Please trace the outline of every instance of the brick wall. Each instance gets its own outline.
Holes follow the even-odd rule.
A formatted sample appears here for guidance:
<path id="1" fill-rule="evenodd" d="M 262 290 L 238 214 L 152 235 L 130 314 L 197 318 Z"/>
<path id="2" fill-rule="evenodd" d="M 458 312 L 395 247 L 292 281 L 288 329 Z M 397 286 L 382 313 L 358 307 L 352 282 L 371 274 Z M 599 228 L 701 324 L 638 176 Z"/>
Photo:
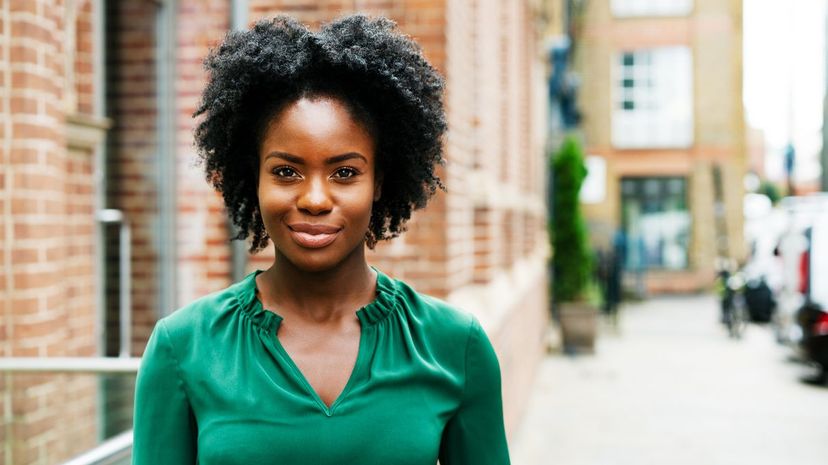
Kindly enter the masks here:
<path id="1" fill-rule="evenodd" d="M 106 114 L 112 120 L 107 149 L 106 207 L 122 210 L 129 222 L 132 238 L 132 271 L 133 339 L 136 353 L 140 355 L 159 314 L 158 303 L 158 182 L 157 178 L 158 164 L 157 109 L 156 18 L 158 6 L 151 0 L 138 0 L 129 2 L 107 2 L 106 22 L 108 49 L 106 59 L 107 77 Z M 107 355 L 116 355 L 119 342 L 117 338 L 118 286 L 118 227 L 114 225 L 106 227 L 107 249 L 106 272 L 108 276 L 105 305 L 110 338 Z"/>
<path id="2" fill-rule="evenodd" d="M 104 263 L 105 287 L 97 290 L 94 212 L 99 206 L 122 209 L 132 229 L 133 353 L 140 354 L 160 312 L 159 303 L 158 164 L 157 1 L 106 2 L 107 12 L 95 12 L 95 0 L 0 1 L 0 258 L 4 265 L 0 274 L 0 356 L 91 356 L 103 348 L 113 356 L 117 347 L 117 227 L 101 230 L 108 245 Z M 424 292 L 447 299 L 479 316 L 501 355 L 508 425 L 514 427 L 541 350 L 540 339 L 546 316 L 545 241 L 542 185 L 541 122 L 533 108 L 545 93 L 537 78 L 539 68 L 533 13 L 525 3 L 490 0 L 368 0 L 358 1 L 250 0 L 250 21 L 286 12 L 314 25 L 354 10 L 389 16 L 420 43 L 426 56 L 447 78 L 446 102 L 450 127 L 446 142 L 448 164 L 439 171 L 449 190 L 436 196 L 426 210 L 415 213 L 406 235 L 381 245 L 369 256 L 372 263 Z M 220 197 L 206 184 L 194 161 L 192 114 L 205 81 L 201 63 L 209 48 L 219 42 L 229 26 L 228 0 L 179 0 L 175 33 L 175 99 L 177 299 L 179 305 L 227 285 L 231 279 L 229 236 Z M 95 402 L 100 393 L 107 404 L 122 402 L 110 395 L 112 390 L 129 393 L 130 386 L 105 387 L 99 394 L 97 380 L 87 376 L 17 375 L 0 377 L 0 419 L 0 436 L 4 443 L 0 464 L 57 463 L 92 446 L 96 441 Z M 106 17 L 107 51 L 95 50 L 96 17 Z M 271 248 L 249 258 L 249 269 L 268 267 L 274 253 Z M 104 292 L 104 328 L 96 328 L 96 293 Z M 94 165 L 106 131 L 106 166 Z M 95 171 L 107 171 L 106 192 L 95 181 Z M 110 337 L 99 348 L 96 331 L 104 329 Z M 106 83 L 106 98 L 99 99 L 101 81 Z"/>
<path id="3" fill-rule="evenodd" d="M 179 2 L 179 20 L 176 27 L 178 44 L 176 95 L 176 142 L 178 149 L 177 204 L 179 304 L 182 305 L 196 298 L 224 287 L 230 282 L 231 277 L 229 237 L 222 200 L 205 181 L 203 173 L 193 162 L 196 157 L 192 136 L 195 125 L 192 115 L 200 100 L 201 90 L 206 82 L 202 62 L 210 47 L 217 44 L 230 27 L 229 2 L 222 0 L 184 0 Z"/>
<path id="4" fill-rule="evenodd" d="M 0 182 L 0 254 L 4 269 L 0 283 L 3 305 L 0 328 L 0 353 L 5 356 L 90 356 L 95 354 L 94 234 L 93 215 L 93 151 L 74 136 L 86 126 L 78 121 L 92 112 L 90 15 L 91 1 L 30 0 L 0 2 L 0 164 L 3 173 Z M 0 383 L 5 407 L 0 425 L 3 442 L 0 464 L 54 464 L 95 444 L 96 430 L 94 410 L 97 390 L 95 380 L 81 375 L 5 375 Z"/>

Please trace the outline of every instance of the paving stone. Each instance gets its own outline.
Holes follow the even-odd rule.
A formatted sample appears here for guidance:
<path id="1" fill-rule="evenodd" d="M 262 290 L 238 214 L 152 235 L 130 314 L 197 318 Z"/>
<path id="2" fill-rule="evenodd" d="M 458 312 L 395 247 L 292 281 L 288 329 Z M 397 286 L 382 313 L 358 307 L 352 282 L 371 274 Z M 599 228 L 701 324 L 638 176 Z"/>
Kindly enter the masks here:
<path id="1" fill-rule="evenodd" d="M 770 328 L 751 324 L 741 340 L 729 339 L 718 319 L 718 301 L 712 296 L 699 296 L 659 298 L 624 306 L 617 328 L 603 324 L 595 355 L 574 357 L 551 353 L 542 364 L 525 418 L 510 444 L 513 465 L 686 465 L 828 465 L 828 387 L 808 385 L 801 380 L 814 373 L 813 368 L 791 360 L 791 349 L 776 344 Z"/>

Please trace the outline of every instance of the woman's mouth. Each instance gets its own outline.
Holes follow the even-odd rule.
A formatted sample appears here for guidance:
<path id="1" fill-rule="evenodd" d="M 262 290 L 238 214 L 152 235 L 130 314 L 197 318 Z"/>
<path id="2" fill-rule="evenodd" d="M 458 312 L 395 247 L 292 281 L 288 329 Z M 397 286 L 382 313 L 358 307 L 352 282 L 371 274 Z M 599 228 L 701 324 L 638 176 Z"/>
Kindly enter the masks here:
<path id="1" fill-rule="evenodd" d="M 319 225 L 303 223 L 294 224 L 288 225 L 291 237 L 297 245 L 306 248 L 321 248 L 327 246 L 335 240 L 341 228 L 325 225 Z"/>

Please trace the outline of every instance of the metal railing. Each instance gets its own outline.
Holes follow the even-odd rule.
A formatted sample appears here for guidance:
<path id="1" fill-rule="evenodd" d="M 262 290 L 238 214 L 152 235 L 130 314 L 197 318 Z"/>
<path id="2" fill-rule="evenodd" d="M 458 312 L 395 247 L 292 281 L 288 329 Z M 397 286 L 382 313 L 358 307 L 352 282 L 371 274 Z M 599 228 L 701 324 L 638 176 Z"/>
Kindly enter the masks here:
<path id="1" fill-rule="evenodd" d="M 105 375 L 109 374 L 136 375 L 142 358 L 131 357 L 2 357 L 0 361 L 0 373 L 25 373 L 88 374 Z M 129 464 L 131 459 L 133 439 L 133 432 L 131 429 L 102 442 L 98 445 L 80 455 L 73 458 L 61 465 L 116 465 Z"/>
<path id="2" fill-rule="evenodd" d="M 112 465 L 129 464 L 132 455 L 133 435 L 133 431 L 129 430 L 103 442 L 98 446 L 62 464 L 63 465 Z"/>
<path id="3" fill-rule="evenodd" d="M 2 357 L 0 361 L 0 372 L 32 373 L 36 372 L 98 374 L 136 374 L 142 358 L 132 357 L 10 357 Z"/>

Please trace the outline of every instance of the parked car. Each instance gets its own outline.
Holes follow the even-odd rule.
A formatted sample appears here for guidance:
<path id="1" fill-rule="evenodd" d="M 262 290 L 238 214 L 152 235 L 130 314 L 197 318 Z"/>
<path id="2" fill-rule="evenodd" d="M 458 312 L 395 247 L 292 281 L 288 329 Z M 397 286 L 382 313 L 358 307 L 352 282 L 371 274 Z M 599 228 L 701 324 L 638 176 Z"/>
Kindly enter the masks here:
<path id="1" fill-rule="evenodd" d="M 828 263 L 817 264 L 816 268 L 811 264 L 819 262 L 813 260 L 812 245 L 823 240 L 821 231 L 812 241 L 813 225 L 828 218 L 828 196 L 820 195 L 799 197 L 786 197 L 775 210 L 776 221 L 763 221 L 766 228 L 775 231 L 778 237 L 773 253 L 775 257 L 774 263 L 778 278 L 778 282 L 769 282 L 776 302 L 776 310 L 772 319 L 775 333 L 778 341 L 789 345 L 798 351 L 801 347 L 803 332 L 802 327 L 798 324 L 797 313 L 809 301 L 823 302 L 828 303 L 828 295 L 824 296 L 810 283 L 828 278 L 828 269 L 823 270 L 822 266 Z M 817 251 L 821 250 L 817 244 Z"/>
<path id="2" fill-rule="evenodd" d="M 828 284 L 828 227 L 828 214 L 820 214 L 815 216 L 813 223 L 805 232 L 808 246 L 802 262 L 803 292 L 806 300 L 797 313 L 797 322 L 801 330 L 800 346 L 807 359 L 817 364 L 820 369 L 820 378 L 824 381 L 828 376 Z"/>
<path id="3" fill-rule="evenodd" d="M 818 378 L 822 383 L 828 382 L 828 311 L 826 308 L 814 303 L 807 303 L 800 310 L 798 314 L 798 322 L 803 331 L 801 343 L 802 349 L 808 360 L 814 362 L 818 367 L 820 371 Z"/>

